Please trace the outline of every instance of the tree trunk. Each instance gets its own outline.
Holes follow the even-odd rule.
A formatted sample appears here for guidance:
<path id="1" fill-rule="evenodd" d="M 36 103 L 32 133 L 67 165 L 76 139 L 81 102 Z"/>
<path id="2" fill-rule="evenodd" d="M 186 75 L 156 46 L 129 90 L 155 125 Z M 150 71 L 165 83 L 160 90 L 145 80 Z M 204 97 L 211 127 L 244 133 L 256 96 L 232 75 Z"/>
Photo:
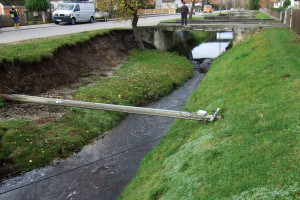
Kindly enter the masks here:
<path id="1" fill-rule="evenodd" d="M 141 51 L 145 50 L 145 48 L 141 38 L 139 34 L 137 29 L 138 17 L 137 13 L 136 12 L 133 16 L 132 23 L 132 25 L 134 36 L 138 43 L 138 46 L 139 50 L 143 50 Z"/>
<path id="2" fill-rule="evenodd" d="M 190 12 L 189 19 L 192 19 L 193 11 L 195 6 L 195 2 L 196 1 L 192 0 L 192 6 Z"/>

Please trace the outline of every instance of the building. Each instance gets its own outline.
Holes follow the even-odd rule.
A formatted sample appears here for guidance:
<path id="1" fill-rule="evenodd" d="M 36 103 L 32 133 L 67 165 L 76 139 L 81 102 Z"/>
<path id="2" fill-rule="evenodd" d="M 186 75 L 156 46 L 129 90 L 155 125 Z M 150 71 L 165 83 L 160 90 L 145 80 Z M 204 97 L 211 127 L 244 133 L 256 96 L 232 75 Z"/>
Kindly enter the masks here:
<path id="1" fill-rule="evenodd" d="M 25 8 L 25 0 L 0 0 L 0 15 L 10 15 L 10 10 L 12 7 L 12 5 L 15 5 L 19 12 L 20 14 Z"/>
<path id="2" fill-rule="evenodd" d="M 156 8 L 159 9 L 178 9 L 176 8 L 181 7 L 182 3 L 182 0 L 156 0 Z"/>
<path id="3" fill-rule="evenodd" d="M 53 11 L 57 8 L 59 4 L 63 3 L 63 0 L 52 0 L 51 2 L 50 0 L 51 10 L 52 11 Z"/>

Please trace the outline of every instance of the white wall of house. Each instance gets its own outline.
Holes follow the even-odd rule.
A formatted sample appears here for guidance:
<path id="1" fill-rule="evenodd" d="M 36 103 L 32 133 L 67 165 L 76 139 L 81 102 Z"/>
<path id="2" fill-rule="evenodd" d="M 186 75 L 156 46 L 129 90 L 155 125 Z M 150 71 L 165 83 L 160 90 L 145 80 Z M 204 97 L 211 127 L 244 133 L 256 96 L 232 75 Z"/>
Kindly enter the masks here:
<path id="1" fill-rule="evenodd" d="M 167 8 L 174 9 L 178 9 L 176 8 L 181 7 L 182 3 L 181 0 L 176 0 L 173 2 L 164 2 L 161 0 L 156 0 L 156 8 L 159 9 Z"/>
<path id="2" fill-rule="evenodd" d="M 57 8 L 59 4 L 63 3 L 63 0 L 59 0 L 55 1 L 53 0 L 51 1 L 50 2 L 50 3 L 52 7 L 53 10 L 51 11 L 53 11 Z"/>
<path id="3" fill-rule="evenodd" d="M 0 12 L 1 10 L 0 14 L 3 15 L 4 15 L 4 7 L 0 2 Z"/>
<path id="4" fill-rule="evenodd" d="M 284 5 L 282 4 L 286 1 L 284 0 L 282 0 L 276 3 L 275 1 L 274 6 L 274 8 L 278 8 L 282 6 Z M 290 0 L 291 2 L 291 6 L 294 7 L 295 5 L 295 0 Z"/>
<path id="5" fill-rule="evenodd" d="M 175 3 L 173 2 L 163 2 L 163 7 L 161 8 L 165 9 L 163 8 L 174 9 L 175 7 Z"/>
<path id="6" fill-rule="evenodd" d="M 162 0 L 156 0 L 156 9 L 162 9 Z"/>
<path id="7" fill-rule="evenodd" d="M 182 6 L 182 4 L 181 0 L 175 0 L 175 9 L 177 9 L 177 8 Z"/>

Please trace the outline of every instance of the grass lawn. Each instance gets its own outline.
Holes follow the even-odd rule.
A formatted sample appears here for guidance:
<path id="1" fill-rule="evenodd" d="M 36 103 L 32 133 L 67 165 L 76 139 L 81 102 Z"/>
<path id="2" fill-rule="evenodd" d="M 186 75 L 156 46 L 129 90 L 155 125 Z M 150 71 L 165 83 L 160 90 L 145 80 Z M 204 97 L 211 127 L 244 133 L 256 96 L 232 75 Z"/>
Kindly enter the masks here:
<path id="1" fill-rule="evenodd" d="M 255 14 L 255 18 L 258 19 L 273 19 L 271 17 L 264 13 L 260 11 L 259 11 Z"/>
<path id="2" fill-rule="evenodd" d="M 11 62 L 18 60 L 23 63 L 27 63 L 40 62 L 44 58 L 49 58 L 53 56 L 58 48 L 64 45 L 68 45 L 70 46 L 74 45 L 78 43 L 82 43 L 98 35 L 103 35 L 109 33 L 112 29 L 101 29 L 103 30 L 89 31 L 85 32 L 66 35 L 60 36 L 56 36 L 48 38 L 29 40 L 31 41 L 22 42 L 15 44 L 0 44 L 0 65 L 5 60 Z"/>
<path id="3" fill-rule="evenodd" d="M 116 126 L 125 115 L 123 113 L 73 108 L 71 113 L 64 116 L 51 123 L 41 126 L 35 121 L 29 121 L 26 119 L 22 119 L 0 122 L 0 164 L 5 165 L 10 164 L 16 170 L 28 170 L 39 167 L 45 166 L 55 159 L 68 156 L 74 152 L 79 151 L 85 144 L 89 143 L 95 138 Z M 116 71 L 113 77 L 102 79 L 91 86 L 87 86 L 82 88 L 77 91 L 73 98 L 77 100 L 114 104 L 131 105 L 141 105 L 165 95 L 172 91 L 174 87 L 183 85 L 185 81 L 193 75 L 193 66 L 187 59 L 174 53 L 170 53 L 153 50 L 143 51 L 131 51 L 127 62 L 124 63 L 120 70 Z M 3 103 L 0 102 L 1 107 Z"/>
<path id="4" fill-rule="evenodd" d="M 144 158 L 137 176 L 127 187 L 119 199 L 153 199 L 170 200 L 183 199 L 187 200 L 206 199 L 298 199 L 300 192 L 300 181 L 299 176 L 300 162 L 300 128 L 299 124 L 300 96 L 299 92 L 300 84 L 300 56 L 299 58 L 300 44 L 296 39 L 295 33 L 286 28 L 270 28 L 262 31 L 251 38 L 219 56 L 213 63 L 208 73 L 197 90 L 192 94 L 184 109 L 192 112 L 201 109 L 211 111 L 220 106 L 224 118 L 212 123 L 205 123 L 181 120 L 177 120 L 167 134 L 174 134 L 174 137 L 164 138 L 156 148 Z"/>

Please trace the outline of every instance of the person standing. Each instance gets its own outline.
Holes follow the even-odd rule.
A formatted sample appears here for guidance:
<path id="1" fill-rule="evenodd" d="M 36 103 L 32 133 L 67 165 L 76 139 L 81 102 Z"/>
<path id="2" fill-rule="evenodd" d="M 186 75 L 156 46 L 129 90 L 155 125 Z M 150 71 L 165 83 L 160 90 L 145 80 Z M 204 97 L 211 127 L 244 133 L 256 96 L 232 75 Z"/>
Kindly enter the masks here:
<path id="1" fill-rule="evenodd" d="M 181 8 L 181 24 L 184 25 L 184 24 L 187 25 L 187 15 L 189 11 L 188 7 L 186 5 L 185 1 L 183 1 L 183 4 Z"/>
<path id="2" fill-rule="evenodd" d="M 19 22 L 20 24 L 19 19 L 19 13 L 17 9 L 16 10 L 15 5 L 13 5 L 11 10 L 10 11 L 11 17 L 13 21 L 14 25 L 16 29 L 19 29 Z"/>

